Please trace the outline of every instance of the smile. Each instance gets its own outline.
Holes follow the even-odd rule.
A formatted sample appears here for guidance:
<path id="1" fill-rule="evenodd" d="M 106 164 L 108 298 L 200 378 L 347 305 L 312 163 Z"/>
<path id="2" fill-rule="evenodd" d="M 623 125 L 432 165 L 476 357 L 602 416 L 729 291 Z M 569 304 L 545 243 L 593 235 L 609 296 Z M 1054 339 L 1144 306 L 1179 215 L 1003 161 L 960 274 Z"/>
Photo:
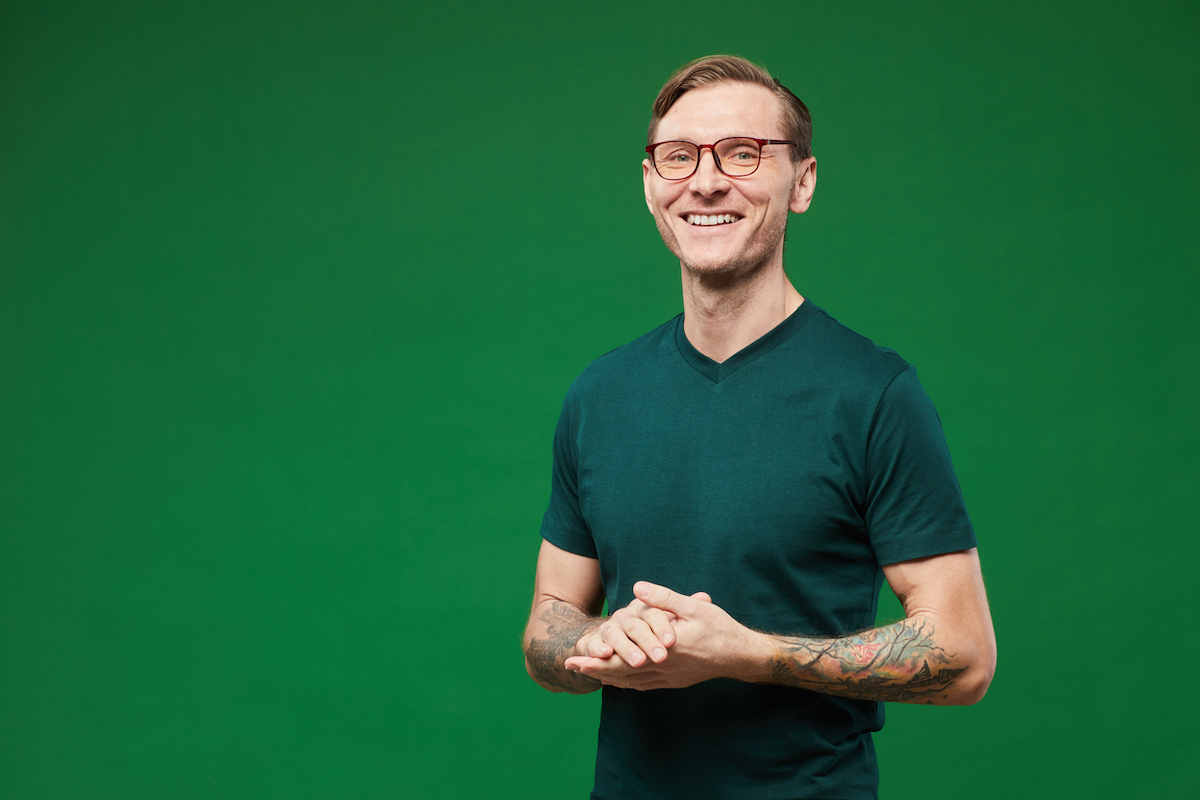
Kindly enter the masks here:
<path id="1" fill-rule="evenodd" d="M 741 218 L 730 214 L 707 215 L 688 214 L 684 216 L 687 223 L 694 226 L 710 226 L 733 223 Z"/>

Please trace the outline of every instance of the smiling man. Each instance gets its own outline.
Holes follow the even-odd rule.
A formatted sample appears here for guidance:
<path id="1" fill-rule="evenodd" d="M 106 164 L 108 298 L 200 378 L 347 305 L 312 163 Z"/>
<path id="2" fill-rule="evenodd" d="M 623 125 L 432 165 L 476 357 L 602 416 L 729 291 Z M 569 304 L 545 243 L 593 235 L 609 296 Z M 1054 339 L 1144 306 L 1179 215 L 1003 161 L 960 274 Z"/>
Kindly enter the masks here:
<path id="1" fill-rule="evenodd" d="M 568 391 L 555 436 L 551 499 L 542 527 L 533 607 L 525 636 L 526 669 L 539 684 L 553 691 L 603 693 L 593 798 L 876 798 L 878 776 L 871 734 L 883 727 L 883 701 L 968 705 L 981 699 L 995 670 L 995 642 L 972 531 L 936 413 L 909 363 L 842 326 L 795 290 L 784 270 L 784 240 L 789 214 L 807 211 L 817 185 L 809 114 L 803 103 L 759 66 L 738 58 L 716 55 L 682 67 L 664 86 L 654 104 L 643 171 L 646 201 L 664 242 L 681 264 L 683 315 L 593 362 Z M 905 608 L 904 620 L 874 628 L 879 591 L 885 578 Z"/>

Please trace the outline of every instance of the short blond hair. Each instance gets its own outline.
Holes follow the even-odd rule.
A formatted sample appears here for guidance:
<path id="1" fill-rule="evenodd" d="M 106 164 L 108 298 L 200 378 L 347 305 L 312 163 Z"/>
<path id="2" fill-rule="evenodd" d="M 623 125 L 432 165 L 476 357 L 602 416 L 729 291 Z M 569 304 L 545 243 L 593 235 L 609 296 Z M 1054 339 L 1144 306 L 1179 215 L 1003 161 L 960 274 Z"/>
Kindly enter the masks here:
<path id="1" fill-rule="evenodd" d="M 772 91 L 781 102 L 781 120 L 787 138 L 798 143 L 791 149 L 793 162 L 811 157 L 812 126 L 810 113 L 803 102 L 764 68 L 741 57 L 726 55 L 712 55 L 695 60 L 678 69 L 663 86 L 654 102 L 648 132 L 647 144 L 653 144 L 658 124 L 679 98 L 692 89 L 724 83 L 736 82 L 760 85 Z"/>

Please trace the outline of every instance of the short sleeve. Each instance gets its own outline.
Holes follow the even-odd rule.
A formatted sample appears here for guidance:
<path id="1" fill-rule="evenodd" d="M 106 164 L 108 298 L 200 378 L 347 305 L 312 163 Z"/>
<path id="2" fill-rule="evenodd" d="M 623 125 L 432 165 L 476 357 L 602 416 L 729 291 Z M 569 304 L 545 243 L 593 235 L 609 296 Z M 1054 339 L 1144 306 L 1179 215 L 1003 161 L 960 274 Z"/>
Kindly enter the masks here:
<path id="1" fill-rule="evenodd" d="M 542 537 L 559 548 L 575 554 L 597 559 L 597 550 L 581 509 L 579 494 L 577 434 L 577 412 L 575 402 L 575 386 L 573 385 L 564 402 L 554 436 L 550 501 L 542 522 L 541 531 Z"/>
<path id="2" fill-rule="evenodd" d="M 975 536 L 953 468 L 939 417 L 917 378 L 915 369 L 910 365 L 893 378 L 881 397 L 870 430 L 867 451 L 867 484 L 865 522 L 878 563 L 888 564 L 976 547 Z"/>

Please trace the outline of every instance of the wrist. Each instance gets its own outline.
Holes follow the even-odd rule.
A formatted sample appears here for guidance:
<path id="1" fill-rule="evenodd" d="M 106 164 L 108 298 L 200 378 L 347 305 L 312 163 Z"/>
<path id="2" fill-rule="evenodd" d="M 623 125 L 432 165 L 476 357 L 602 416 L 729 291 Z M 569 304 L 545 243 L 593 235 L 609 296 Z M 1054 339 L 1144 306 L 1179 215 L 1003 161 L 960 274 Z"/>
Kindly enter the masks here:
<path id="1" fill-rule="evenodd" d="M 730 676 L 747 683 L 766 683 L 771 682 L 772 666 L 775 649 L 774 636 L 746 628 L 746 639 L 734 665 L 736 673 Z"/>
<path id="2" fill-rule="evenodd" d="M 594 636 L 601 625 L 605 622 L 605 618 L 590 618 L 588 622 L 584 623 L 580 628 L 580 634 L 574 643 L 570 652 L 564 653 L 564 659 L 575 656 L 588 656 L 588 642 Z"/>

